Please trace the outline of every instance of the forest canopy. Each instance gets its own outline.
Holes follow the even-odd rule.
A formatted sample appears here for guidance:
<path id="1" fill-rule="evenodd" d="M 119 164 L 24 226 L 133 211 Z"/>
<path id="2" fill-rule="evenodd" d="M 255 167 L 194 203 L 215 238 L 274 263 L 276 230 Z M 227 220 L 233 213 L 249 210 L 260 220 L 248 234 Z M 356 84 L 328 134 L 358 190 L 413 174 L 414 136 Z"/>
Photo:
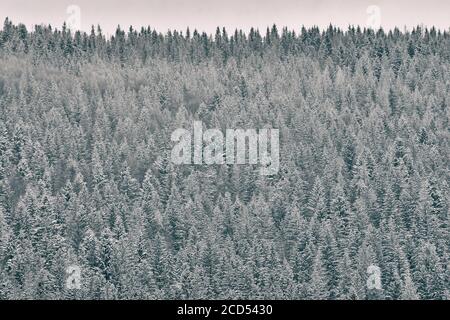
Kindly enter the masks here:
<path id="1" fill-rule="evenodd" d="M 450 299 L 449 172 L 450 32 L 418 27 L 410 31 L 383 31 L 350 26 L 346 31 L 331 26 L 324 31 L 314 27 L 294 31 L 274 26 L 263 32 L 218 29 L 214 35 L 192 31 L 168 31 L 165 35 L 150 28 L 122 30 L 107 38 L 98 26 L 89 33 L 72 32 L 66 27 L 37 26 L 31 31 L 6 19 L 0 35 L 0 299 Z M 170 161 L 171 133 L 177 128 L 189 128 L 194 121 L 201 121 L 209 128 L 260 128 L 267 126 L 280 129 L 280 169 L 275 176 L 260 176 L 258 167 L 250 165 L 175 165 Z M 66 267 L 77 264 L 81 270 L 81 290 L 69 290 L 66 285 Z M 373 264 L 381 270 L 382 290 L 367 288 L 367 268 Z"/>

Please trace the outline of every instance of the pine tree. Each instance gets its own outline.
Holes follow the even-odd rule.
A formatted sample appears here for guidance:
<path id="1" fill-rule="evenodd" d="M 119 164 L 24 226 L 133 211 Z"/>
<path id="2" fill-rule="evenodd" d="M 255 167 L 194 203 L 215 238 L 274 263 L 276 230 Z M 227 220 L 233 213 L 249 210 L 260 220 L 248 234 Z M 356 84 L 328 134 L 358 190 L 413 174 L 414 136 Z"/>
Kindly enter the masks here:
<path id="1" fill-rule="evenodd" d="M 429 243 L 423 243 L 419 254 L 415 274 L 415 283 L 417 283 L 419 296 L 423 299 L 442 299 L 444 291 L 445 281 L 443 278 L 444 275 L 440 260 L 437 255 L 435 246 Z"/>
<path id="2" fill-rule="evenodd" d="M 414 284 L 410 274 L 409 272 L 406 272 L 404 276 L 404 282 L 403 282 L 401 298 L 403 300 L 417 300 L 419 299 L 419 295 L 417 294 L 417 290 Z"/>
<path id="3" fill-rule="evenodd" d="M 326 207 L 324 189 L 320 180 L 320 178 L 316 178 L 315 182 L 311 191 L 307 206 L 308 214 L 309 217 L 314 216 L 318 218 L 318 219 L 322 219 L 326 217 Z"/>
<path id="4" fill-rule="evenodd" d="M 322 254 L 319 248 L 316 255 L 312 269 L 311 279 L 309 284 L 310 298 L 316 300 L 323 300 L 327 299 L 329 294 L 327 288 L 327 283 L 326 274 L 323 265 L 322 258 Z"/>

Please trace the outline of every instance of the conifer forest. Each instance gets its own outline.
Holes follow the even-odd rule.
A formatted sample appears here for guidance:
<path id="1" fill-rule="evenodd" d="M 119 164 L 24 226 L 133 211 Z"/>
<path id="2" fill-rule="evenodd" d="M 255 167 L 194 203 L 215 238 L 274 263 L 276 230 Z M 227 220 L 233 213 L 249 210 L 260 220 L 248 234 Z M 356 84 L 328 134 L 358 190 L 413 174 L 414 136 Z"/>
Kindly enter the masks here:
<path id="1" fill-rule="evenodd" d="M 375 30 L 351 25 L 345 31 L 332 25 L 324 30 L 314 27 L 292 30 L 274 25 L 266 30 L 235 31 L 222 28 L 211 34 L 191 30 L 160 32 L 149 27 L 117 29 L 112 35 L 105 35 L 100 26 L 93 26 L 91 32 L 72 32 L 69 28 L 38 24 L 32 31 L 6 18 L 0 34 L 0 299 L 277 299 L 282 300 L 321 299 L 401 299 L 450 300 L 449 160 L 450 152 L 450 32 L 421 26 L 408 30 Z M 279 171 L 274 175 L 260 175 L 257 164 L 179 165 L 171 162 L 172 132 L 178 128 L 190 128 L 195 121 L 201 121 L 206 128 L 276 128 L 280 131 Z M 78 266 L 81 287 L 74 291 L 67 284 L 67 267 Z M 377 287 L 367 285 L 374 267 L 381 282 Z"/>

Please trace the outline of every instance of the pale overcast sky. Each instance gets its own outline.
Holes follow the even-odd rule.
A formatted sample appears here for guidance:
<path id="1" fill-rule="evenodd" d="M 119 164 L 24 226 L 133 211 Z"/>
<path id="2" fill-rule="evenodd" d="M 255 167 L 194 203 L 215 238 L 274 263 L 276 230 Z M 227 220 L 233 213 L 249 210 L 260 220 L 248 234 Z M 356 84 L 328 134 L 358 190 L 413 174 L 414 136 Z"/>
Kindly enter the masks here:
<path id="1" fill-rule="evenodd" d="M 317 25 L 322 28 L 332 23 L 345 29 L 349 24 L 365 26 L 371 23 L 380 23 L 383 28 L 390 29 L 396 26 L 401 29 L 421 24 L 447 30 L 450 28 L 450 0 L 280 0 L 192 0 L 188 1 L 176 0 L 22 0 L 0 0 L 0 16 L 2 20 L 7 16 L 15 23 L 22 22 L 29 28 L 36 24 L 50 24 L 59 28 L 72 14 L 66 12 L 69 5 L 77 5 L 80 9 L 81 30 L 89 31 L 91 25 L 100 24 L 106 33 L 113 33 L 118 24 L 127 29 L 131 24 L 135 27 L 149 26 L 163 32 L 169 29 L 185 30 L 187 26 L 211 33 L 215 31 L 216 26 L 224 26 L 231 30 L 236 28 L 246 30 L 253 26 L 262 30 L 274 23 L 297 30 L 303 25 L 308 26 Z M 367 9 L 372 5 L 378 6 L 380 14 L 377 16 L 377 9 Z"/>

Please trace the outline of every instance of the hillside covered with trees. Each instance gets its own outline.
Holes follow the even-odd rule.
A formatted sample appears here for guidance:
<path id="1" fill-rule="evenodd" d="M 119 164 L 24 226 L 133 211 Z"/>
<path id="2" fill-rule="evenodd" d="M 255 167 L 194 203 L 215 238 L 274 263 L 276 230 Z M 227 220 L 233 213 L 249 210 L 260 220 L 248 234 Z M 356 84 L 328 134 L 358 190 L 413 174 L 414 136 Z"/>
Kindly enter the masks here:
<path id="1" fill-rule="evenodd" d="M 88 34 L 40 25 L 31 31 L 6 19 L 0 35 L 0 299 L 435 299 L 450 299 L 449 168 L 450 32 L 418 27 L 411 31 L 376 31 L 351 27 L 347 30 L 308 28 L 292 31 L 274 26 L 263 32 L 253 29 L 248 33 L 219 29 L 214 36 L 192 30 L 160 33 L 150 28 L 120 30 L 107 39 L 98 26 Z M 261 128 L 267 126 L 280 129 L 280 169 L 277 175 L 261 176 L 257 165 L 175 165 L 170 161 L 171 133 L 178 128 L 190 128 L 195 120 L 202 120 L 206 128 Z M 81 290 L 66 287 L 67 265 L 81 267 Z M 382 290 L 367 288 L 367 268 L 373 264 L 381 269 Z"/>

